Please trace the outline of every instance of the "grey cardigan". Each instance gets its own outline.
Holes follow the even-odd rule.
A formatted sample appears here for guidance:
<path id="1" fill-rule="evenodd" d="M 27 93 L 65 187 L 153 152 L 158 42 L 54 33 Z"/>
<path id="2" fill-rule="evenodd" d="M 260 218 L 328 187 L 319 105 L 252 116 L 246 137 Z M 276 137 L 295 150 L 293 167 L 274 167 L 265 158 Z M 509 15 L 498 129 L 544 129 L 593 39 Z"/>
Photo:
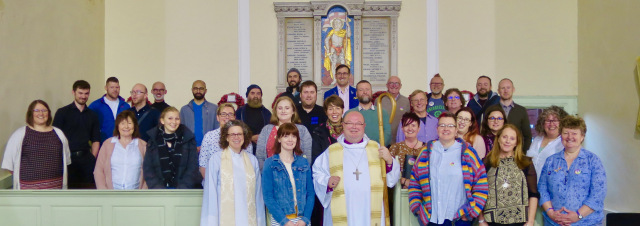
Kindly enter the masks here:
<path id="1" fill-rule="evenodd" d="M 202 107 L 203 135 L 210 131 L 217 129 L 219 127 L 219 123 L 216 118 L 217 116 L 217 105 L 212 103 L 205 100 Z M 194 132 L 195 127 L 195 123 L 193 107 L 193 99 L 187 105 L 183 106 L 180 110 L 180 116 L 181 124 L 185 125 L 189 130 Z"/>
<path id="2" fill-rule="evenodd" d="M 269 135 L 271 131 L 275 125 L 269 124 L 264 126 L 260 133 L 256 146 L 257 146 L 256 151 L 256 157 L 258 160 L 261 172 L 263 167 L 264 163 L 267 158 L 267 143 Z M 312 140 L 311 136 L 309 132 L 304 125 L 296 124 L 297 129 L 299 130 L 301 143 L 300 146 L 303 152 L 303 156 L 307 159 L 310 164 L 312 156 Z"/>

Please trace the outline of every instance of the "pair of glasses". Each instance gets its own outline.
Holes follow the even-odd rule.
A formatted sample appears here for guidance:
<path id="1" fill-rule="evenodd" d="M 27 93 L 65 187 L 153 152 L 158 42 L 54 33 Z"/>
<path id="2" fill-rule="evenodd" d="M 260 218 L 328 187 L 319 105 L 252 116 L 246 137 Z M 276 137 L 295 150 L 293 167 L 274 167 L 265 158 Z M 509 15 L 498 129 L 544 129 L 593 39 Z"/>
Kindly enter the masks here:
<path id="1" fill-rule="evenodd" d="M 442 83 L 430 83 L 430 85 L 437 86 L 441 86 L 444 84 Z"/>
<path id="2" fill-rule="evenodd" d="M 456 127 L 456 125 L 454 124 L 439 124 L 438 127 L 445 128 L 449 128 L 451 129 Z"/>
<path id="3" fill-rule="evenodd" d="M 398 86 L 401 84 L 398 82 L 390 82 L 386 84 L 389 85 L 394 86 Z"/>
<path id="4" fill-rule="evenodd" d="M 457 120 L 459 122 L 467 123 L 471 121 L 471 120 L 470 118 L 466 118 L 458 117 Z"/>
<path id="5" fill-rule="evenodd" d="M 204 87 L 194 87 L 193 86 L 192 91 L 204 91 L 207 89 Z"/>
<path id="6" fill-rule="evenodd" d="M 427 102 L 427 101 L 426 99 L 423 99 L 419 100 L 412 100 L 411 103 L 414 104 L 419 104 L 417 103 L 423 104 Z"/>
<path id="7" fill-rule="evenodd" d="M 336 75 L 350 75 L 350 73 L 348 72 L 337 72 Z"/>
<path id="8" fill-rule="evenodd" d="M 131 91 L 130 94 L 133 95 L 141 94 L 145 94 L 145 92 L 141 91 Z"/>
<path id="9" fill-rule="evenodd" d="M 243 135 L 243 133 L 228 133 L 227 136 L 229 137 L 233 137 L 231 138 L 236 137 L 242 137 Z"/>
<path id="10" fill-rule="evenodd" d="M 33 112 L 36 113 L 40 112 L 41 113 L 46 113 L 50 110 L 44 109 L 33 109 Z"/>
<path id="11" fill-rule="evenodd" d="M 559 120 L 545 120 L 544 123 L 547 124 L 554 124 L 559 122 Z"/>
<path id="12" fill-rule="evenodd" d="M 505 119 L 502 117 L 489 117 L 488 120 L 493 121 L 501 121 Z"/>
<path id="13" fill-rule="evenodd" d="M 152 89 L 152 92 L 163 92 L 166 90 L 164 89 Z"/>
<path id="14" fill-rule="evenodd" d="M 455 100 L 460 100 L 460 96 L 449 96 L 448 99 L 450 100 L 457 99 Z"/>
<path id="15" fill-rule="evenodd" d="M 220 113 L 219 116 L 224 117 L 230 117 L 234 116 L 234 113 Z"/>
<path id="16" fill-rule="evenodd" d="M 343 124 L 347 127 L 360 127 L 364 125 L 364 123 L 358 122 L 343 122 Z"/>

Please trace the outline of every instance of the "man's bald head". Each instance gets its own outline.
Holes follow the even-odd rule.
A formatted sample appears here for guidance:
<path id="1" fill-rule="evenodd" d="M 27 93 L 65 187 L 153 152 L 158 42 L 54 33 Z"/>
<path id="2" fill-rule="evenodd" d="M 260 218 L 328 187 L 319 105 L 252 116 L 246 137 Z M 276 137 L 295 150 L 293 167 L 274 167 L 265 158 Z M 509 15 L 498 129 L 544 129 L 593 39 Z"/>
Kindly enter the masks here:
<path id="1" fill-rule="evenodd" d="M 394 96 L 397 96 L 402 86 L 402 84 L 400 78 L 397 76 L 390 76 L 388 80 L 386 86 L 388 90 L 387 91 Z"/>
<path id="2" fill-rule="evenodd" d="M 207 91 L 205 82 L 201 80 L 197 80 L 193 82 L 192 89 L 192 93 L 194 97 L 194 99 L 199 101 L 204 99 L 205 95 Z"/>
<path id="3" fill-rule="evenodd" d="M 164 95 L 166 95 L 167 91 L 164 83 L 163 83 L 159 81 L 157 82 L 156 82 L 152 85 L 152 89 L 151 91 L 153 95 L 156 102 L 162 102 L 164 99 Z"/>
<path id="4" fill-rule="evenodd" d="M 133 87 L 131 91 L 131 97 L 132 105 L 137 106 L 135 107 L 143 106 L 146 104 L 147 94 L 147 89 L 145 85 L 138 83 L 133 86 Z"/>

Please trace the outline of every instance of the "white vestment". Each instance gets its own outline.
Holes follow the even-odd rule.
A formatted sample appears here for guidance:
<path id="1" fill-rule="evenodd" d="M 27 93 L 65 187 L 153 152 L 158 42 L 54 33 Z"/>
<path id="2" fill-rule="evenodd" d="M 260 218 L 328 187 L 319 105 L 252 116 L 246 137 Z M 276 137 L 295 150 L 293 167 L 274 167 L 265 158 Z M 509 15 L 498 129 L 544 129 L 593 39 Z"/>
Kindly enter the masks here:
<path id="1" fill-rule="evenodd" d="M 344 183 L 345 195 L 346 199 L 347 221 L 348 225 L 371 225 L 371 190 L 368 160 L 365 149 L 369 139 L 365 136 L 362 143 L 354 144 L 345 144 L 343 134 L 337 140 L 343 147 L 343 170 L 344 174 L 339 183 Z M 324 208 L 323 225 L 333 225 L 330 206 L 333 192 L 327 192 L 327 186 L 330 175 L 328 150 L 325 150 L 316 160 L 313 166 L 313 179 L 315 191 L 317 196 Z M 388 188 L 393 188 L 400 178 L 400 170 L 398 161 L 394 159 L 391 171 L 386 174 Z M 385 217 L 383 213 L 380 220 L 380 225 L 384 225 Z M 355 173 L 356 167 L 360 173 L 357 181 Z M 381 211 L 384 213 L 384 203 Z"/>
<path id="2" fill-rule="evenodd" d="M 222 198 L 231 198 L 221 196 L 220 192 L 221 190 L 220 171 L 222 150 L 213 154 L 208 163 L 205 174 L 203 200 L 200 226 L 216 226 L 220 225 L 220 204 Z M 246 176 L 242 152 L 239 154 L 231 152 L 233 163 L 233 182 L 235 206 L 235 222 L 237 226 L 244 225 L 249 225 L 248 217 Z M 257 222 L 260 226 L 266 225 L 265 218 L 265 211 L 261 185 L 262 184 L 259 167 L 257 159 L 254 155 L 247 153 L 248 154 L 256 176 L 255 187 L 256 210 Z"/>

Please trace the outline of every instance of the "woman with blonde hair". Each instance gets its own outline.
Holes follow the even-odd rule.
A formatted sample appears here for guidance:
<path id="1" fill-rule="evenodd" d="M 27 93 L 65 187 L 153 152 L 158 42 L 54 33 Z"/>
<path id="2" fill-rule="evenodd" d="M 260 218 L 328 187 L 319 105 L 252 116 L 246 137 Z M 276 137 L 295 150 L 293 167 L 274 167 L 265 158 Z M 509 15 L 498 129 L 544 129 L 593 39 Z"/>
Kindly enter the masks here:
<path id="1" fill-rule="evenodd" d="M 484 160 L 486 169 L 489 188 L 489 193 L 487 197 L 487 201 L 482 214 L 478 217 L 480 226 L 493 225 L 521 225 L 532 226 L 534 222 L 539 196 L 536 180 L 536 172 L 530 158 L 524 155 L 522 148 L 523 144 L 523 138 L 519 130 L 513 124 L 505 124 L 502 129 L 497 132 L 496 139 L 497 144 L 493 145 L 493 150 L 488 154 Z"/>
<path id="2" fill-rule="evenodd" d="M 265 160 L 274 155 L 277 132 L 279 126 L 285 123 L 294 123 L 300 132 L 301 142 L 302 156 L 307 158 L 308 162 L 312 162 L 312 139 L 308 130 L 301 123 L 295 104 L 291 98 L 284 96 L 278 98 L 275 102 L 270 121 L 271 124 L 264 126 L 259 135 L 256 150 L 256 159 L 257 157 L 261 170 Z"/>

